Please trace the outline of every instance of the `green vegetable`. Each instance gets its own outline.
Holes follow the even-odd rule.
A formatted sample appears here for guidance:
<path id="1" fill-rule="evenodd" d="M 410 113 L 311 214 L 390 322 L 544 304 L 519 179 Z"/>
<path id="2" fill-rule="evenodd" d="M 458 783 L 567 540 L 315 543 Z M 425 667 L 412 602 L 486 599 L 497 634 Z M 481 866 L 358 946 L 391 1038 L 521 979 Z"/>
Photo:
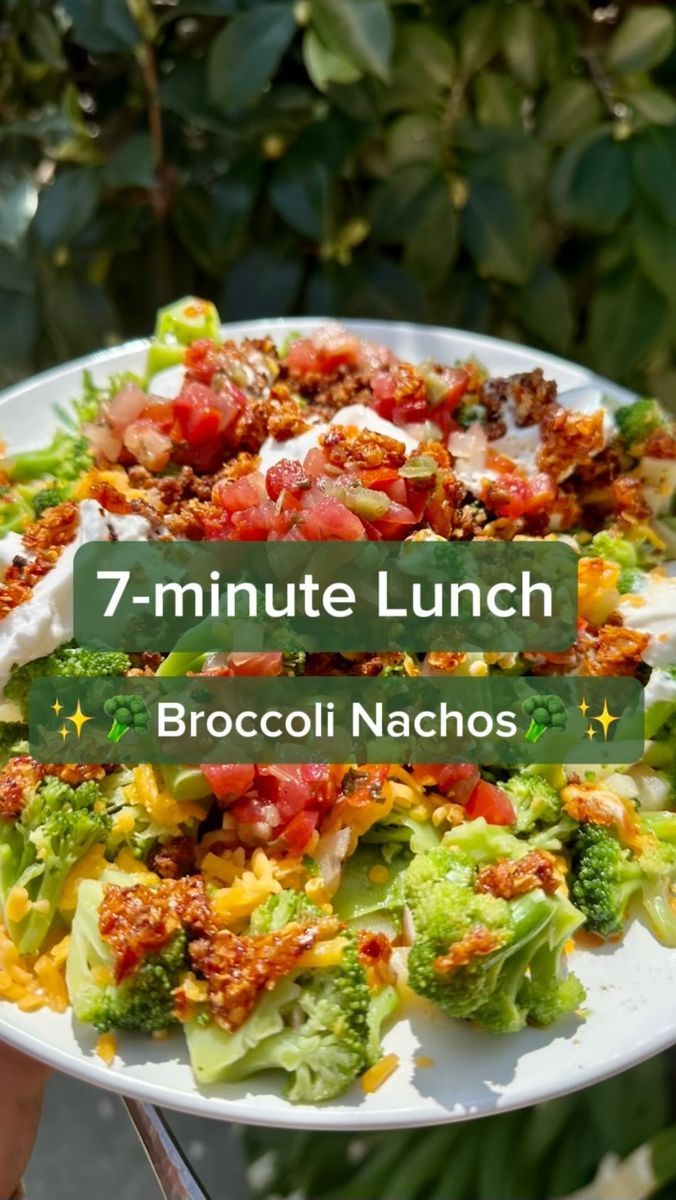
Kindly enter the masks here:
<path id="1" fill-rule="evenodd" d="M 85 879 L 79 884 L 77 905 L 72 927 L 66 970 L 66 982 L 70 1001 L 77 1019 L 104 1032 L 114 1029 L 154 1033 L 163 1031 L 175 1023 L 173 990 L 178 986 L 181 974 L 188 968 L 186 935 L 181 929 L 158 951 L 145 956 L 135 971 L 117 984 L 114 977 L 114 958 L 111 948 L 101 937 L 98 921 L 99 909 L 104 896 L 105 882 L 129 883 L 129 876 L 110 872 L 100 880 Z"/>
<path id="2" fill-rule="evenodd" d="M 55 485 L 42 488 L 34 494 L 32 501 L 33 513 L 35 519 L 39 519 L 48 508 L 56 506 L 69 498 L 70 489 L 62 485 L 58 486 Z"/>
<path id="3" fill-rule="evenodd" d="M 107 651 L 87 649 L 71 643 L 61 647 L 49 655 L 38 659 L 13 670 L 5 687 L 5 696 L 17 703 L 23 714 L 27 714 L 29 688 L 32 682 L 44 676 L 75 677 L 97 676 L 104 677 L 124 675 L 130 669 L 131 661 L 127 655 L 121 651 Z"/>
<path id="4" fill-rule="evenodd" d="M 21 532 L 33 517 L 33 508 L 30 502 L 16 488 L 0 487 L 0 538 L 11 532 Z"/>
<path id="5" fill-rule="evenodd" d="M 516 829 L 517 833 L 530 833 L 536 828 L 545 825 L 554 825 L 558 822 L 561 812 L 561 803 L 559 793 L 540 774 L 531 770 L 525 770 L 512 776 L 504 785 L 504 790 L 509 794 L 517 814 Z"/>
<path id="6" fill-rule="evenodd" d="M 301 675 L 305 673 L 306 652 L 302 651 L 296 651 L 294 652 L 287 652 L 283 654 L 283 674 Z"/>
<path id="7" fill-rule="evenodd" d="M 196 1018 L 185 1027 L 192 1066 L 199 1083 L 242 1080 L 259 1071 L 278 1069 L 289 1075 L 286 1094 L 295 1103 L 320 1103 L 341 1094 L 371 1062 L 378 1030 L 392 1000 L 381 998 L 369 1025 L 371 997 L 358 955 L 355 936 L 349 932 L 340 965 L 298 971 L 263 993 L 253 1013 L 232 1036 L 213 1022 L 205 1026 Z M 284 892 L 271 898 L 252 918 L 252 932 L 259 933 L 282 928 L 291 920 L 310 920 L 320 912 L 300 894 Z"/>
<path id="8" fill-rule="evenodd" d="M 624 846 L 610 827 L 587 823 L 581 825 L 572 842 L 572 898 L 584 915 L 588 930 L 606 938 L 622 933 L 627 920 L 628 910 L 633 900 L 638 901 L 656 936 L 668 946 L 676 947 L 676 913 L 672 907 L 673 885 L 676 880 L 676 812 L 645 813 L 641 819 L 643 847 L 637 852 Z"/>
<path id="9" fill-rule="evenodd" d="M 183 803 L 198 801 L 212 795 L 212 789 L 202 771 L 197 766 L 161 764 L 160 769 L 165 785 L 174 799 Z"/>
<path id="10" fill-rule="evenodd" d="M 107 736 L 108 740 L 116 744 L 130 731 L 141 733 L 147 732 L 150 722 L 150 716 L 147 706 L 141 697 L 121 694 L 110 698 L 104 704 L 104 712 L 114 720 Z"/>
<path id="11" fill-rule="evenodd" d="M 615 419 L 620 437 L 627 447 L 632 447 L 644 443 L 652 432 L 657 428 L 665 424 L 665 416 L 657 400 L 644 398 L 637 400 L 631 404 L 620 408 L 615 412 Z"/>
<path id="12" fill-rule="evenodd" d="M 158 310 L 154 337 L 149 349 L 146 362 L 145 383 L 149 382 L 158 371 L 183 362 L 185 347 L 199 339 L 208 338 L 217 343 L 220 341 L 220 318 L 214 303 L 191 296 L 189 296 Z"/>
<path id="13" fill-rule="evenodd" d="M 621 570 L 617 585 L 618 592 L 622 595 L 641 591 L 647 578 L 647 573 L 635 567 L 626 567 Z"/>
<path id="14" fill-rule="evenodd" d="M 638 566 L 638 556 L 635 543 L 618 535 L 614 535 L 606 531 L 601 531 L 595 534 L 586 550 L 587 555 L 592 557 L 598 556 L 610 561 L 618 563 L 622 568 L 632 568 Z"/>
<path id="15" fill-rule="evenodd" d="M 430 455 L 415 455 L 408 459 L 406 463 L 399 469 L 399 475 L 403 478 L 420 481 L 425 481 L 434 479 L 438 472 L 438 466 L 434 458 Z"/>
<path id="16" fill-rule="evenodd" d="M 532 718 L 524 739 L 531 743 L 536 743 L 549 729 L 564 730 L 568 721 L 564 703 L 557 695 L 545 695 L 531 696 L 522 702 L 522 711 Z"/>
<path id="17" fill-rule="evenodd" d="M 0 820 L 0 899 L 3 909 L 12 890 L 17 887 L 26 889 L 32 907 L 20 921 L 10 920 L 5 910 L 4 920 L 10 936 L 22 954 L 31 955 L 39 951 L 53 923 L 63 885 L 70 870 L 95 842 L 105 840 L 109 826 L 108 818 L 101 811 L 101 793 L 96 783 L 90 781 L 73 788 L 54 777 L 48 777 L 29 796 L 18 820 Z"/>
<path id="18" fill-rule="evenodd" d="M 127 789 L 133 781 L 132 770 L 123 767 L 106 777 L 99 785 L 110 825 L 106 843 L 106 854 L 113 859 L 122 847 L 127 847 L 136 858 L 145 862 L 150 852 L 159 841 L 173 838 L 177 832 L 176 826 L 167 827 L 151 816 L 145 805 L 131 802 Z M 199 821 L 192 815 L 180 825 L 180 833 L 190 833 L 196 830 Z M 121 817 L 132 818 L 124 822 Z"/>
<path id="19" fill-rule="evenodd" d="M 23 452 L 0 460 L 0 468 L 12 482 L 21 482 L 51 477 L 58 480 L 74 481 L 91 468 L 93 462 L 86 440 L 81 436 L 59 429 L 48 447 L 40 450 Z"/>
<path id="20" fill-rule="evenodd" d="M 22 722 L 14 721 L 8 722 L 0 722 L 0 767 L 4 766 L 11 757 L 28 753 L 28 726 Z"/>
<path id="21" fill-rule="evenodd" d="M 645 718 L 645 737 L 652 740 L 676 714 L 676 667 L 653 668 L 650 679 L 651 691 L 660 697 L 646 705 Z"/>
<path id="22" fill-rule="evenodd" d="M 565 974 L 564 944 L 583 921 L 582 915 L 561 894 L 547 895 L 538 889 L 509 901 L 475 890 L 476 866 L 471 857 L 447 845 L 413 859 L 406 876 L 406 899 L 413 915 L 415 938 L 408 959 L 408 983 L 418 993 L 437 1004 L 448 1015 L 472 1020 L 495 1033 L 517 1032 L 527 1023 L 548 1024 L 579 1007 L 584 999 L 584 990 L 575 976 Z M 442 970 L 438 960 L 465 937 L 472 938 L 478 927 L 495 940 L 495 948 L 486 953 L 469 951 L 469 962 Z"/>
<path id="23" fill-rule="evenodd" d="M 388 847 L 367 843 L 362 838 L 355 852 L 345 863 L 339 888 L 333 899 L 333 907 L 338 916 L 345 921 L 359 920 L 376 912 L 390 914 L 398 925 L 404 905 L 403 876 L 411 857 L 406 847 L 399 845 L 397 854 L 386 858 L 383 852 Z M 370 878 L 373 867 L 385 869 L 389 874 L 384 883 L 376 883 Z"/>

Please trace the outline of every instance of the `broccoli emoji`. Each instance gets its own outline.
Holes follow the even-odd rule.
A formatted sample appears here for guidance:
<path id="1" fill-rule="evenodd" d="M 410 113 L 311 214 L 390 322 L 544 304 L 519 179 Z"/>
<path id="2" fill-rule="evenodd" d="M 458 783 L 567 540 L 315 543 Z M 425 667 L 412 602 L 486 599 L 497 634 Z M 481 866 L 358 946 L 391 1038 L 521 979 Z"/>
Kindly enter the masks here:
<path id="1" fill-rule="evenodd" d="M 150 717 L 146 704 L 139 696 L 116 695 L 107 700 L 104 705 L 104 711 L 106 715 L 113 718 L 113 723 L 107 737 L 111 742 L 116 743 L 131 729 L 144 734 L 148 729 Z"/>
<path id="2" fill-rule="evenodd" d="M 522 711 L 531 718 L 530 724 L 525 736 L 525 740 L 531 743 L 536 743 L 542 735 L 550 729 L 565 730 L 567 722 L 567 715 L 563 701 L 556 695 L 530 696 L 522 702 Z"/>

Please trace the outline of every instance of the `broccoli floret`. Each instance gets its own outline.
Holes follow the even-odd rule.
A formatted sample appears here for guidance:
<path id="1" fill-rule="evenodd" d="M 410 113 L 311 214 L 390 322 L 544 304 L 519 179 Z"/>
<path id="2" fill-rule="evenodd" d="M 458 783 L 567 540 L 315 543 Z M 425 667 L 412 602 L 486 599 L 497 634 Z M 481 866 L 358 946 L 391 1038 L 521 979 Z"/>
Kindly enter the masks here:
<path id="1" fill-rule="evenodd" d="M 296 922 L 304 924 L 321 915 L 321 911 L 304 893 L 291 890 L 284 890 L 271 896 L 254 910 L 250 922 L 250 933 L 257 936 L 279 931 L 289 924 Z"/>
<path id="2" fill-rule="evenodd" d="M 17 488 L 1 487 L 0 492 L 0 538 L 11 532 L 20 532 L 33 519 L 33 509 L 29 500 Z"/>
<path id="3" fill-rule="evenodd" d="M 580 1006 L 585 993 L 575 977 L 565 978 L 563 944 L 582 922 L 582 916 L 561 894 L 546 895 L 540 888 L 509 901 L 475 890 L 476 866 L 471 857 L 447 845 L 438 850 L 415 858 L 406 875 L 406 897 L 414 919 L 415 937 L 408 959 L 408 983 L 416 992 L 435 1003 L 449 1015 L 472 1020 L 495 1033 L 516 1032 L 529 1021 L 541 1024 Z M 446 957 L 455 945 L 466 942 L 456 963 Z"/>
<path id="4" fill-rule="evenodd" d="M 623 568 L 635 568 L 638 564 L 638 557 L 636 545 L 627 539 L 618 535 L 614 535 L 606 531 L 601 531 L 593 536 L 590 546 L 586 548 L 586 554 L 590 556 L 597 556 L 618 564 Z"/>
<path id="5" fill-rule="evenodd" d="M 512 776 L 503 787 L 509 795 L 517 814 L 516 829 L 517 833 L 530 833 L 537 827 L 557 824 L 561 813 L 561 801 L 558 792 L 540 774 L 526 770 Z"/>
<path id="6" fill-rule="evenodd" d="M 644 571 L 637 567 L 624 567 L 621 571 L 617 583 L 617 591 L 622 595 L 641 591 L 647 579 L 647 572 Z"/>
<path id="7" fill-rule="evenodd" d="M 150 716 L 147 706 L 141 697 L 122 694 L 109 698 L 104 705 L 104 712 L 114 720 L 107 735 L 108 740 L 116 744 L 130 731 L 141 733 L 147 732 L 150 722 Z"/>
<path id="8" fill-rule="evenodd" d="M 305 671 L 306 653 L 303 651 L 289 652 L 283 654 L 283 673 L 289 675 L 302 675 Z"/>
<path id="9" fill-rule="evenodd" d="M 564 703 L 556 694 L 527 697 L 522 704 L 522 711 L 531 718 L 530 724 L 525 736 L 525 740 L 531 743 L 536 743 L 549 729 L 564 730 L 568 721 Z"/>
<path id="10" fill-rule="evenodd" d="M 676 914 L 671 906 L 672 886 L 676 876 L 676 812 L 645 814 L 641 819 L 641 840 L 636 848 L 625 847 L 610 827 L 587 823 L 580 826 L 572 845 L 572 898 L 585 917 L 588 929 L 605 939 L 623 932 L 632 900 L 638 900 L 656 936 L 667 945 L 676 948 Z"/>
<path id="11" fill-rule="evenodd" d="M 0 892 L 6 928 L 21 954 L 34 954 L 39 950 L 54 921 L 60 896 L 68 873 L 97 841 L 105 841 L 108 825 L 98 785 L 91 780 L 73 788 L 54 777 L 48 777 L 29 797 L 18 820 L 0 820 Z M 8 897 L 19 895 L 16 889 L 24 889 L 29 910 L 19 919 L 11 919 L 7 911 Z"/>
<path id="12" fill-rule="evenodd" d="M 665 423 L 664 413 L 657 401 L 653 399 L 641 398 L 631 404 L 620 408 L 615 413 L 615 419 L 620 437 L 626 446 L 631 447 L 643 444 L 654 430 Z"/>
<path id="13" fill-rule="evenodd" d="M 79 884 L 77 905 L 72 927 L 66 970 L 67 989 L 76 1018 L 104 1032 L 115 1029 L 152 1033 L 162 1031 L 176 1023 L 173 993 L 188 966 L 186 934 L 179 929 L 160 950 L 144 957 L 138 968 L 118 985 L 114 980 L 114 954 L 99 933 L 98 912 L 104 895 L 105 883 L 99 880 L 84 880 Z"/>
<path id="14" fill-rule="evenodd" d="M 459 852 L 475 865 L 481 865 L 501 859 L 512 859 L 521 857 L 527 852 L 528 846 L 508 829 L 503 826 L 489 824 L 481 817 L 470 821 L 466 821 L 447 832 L 443 839 L 443 847 Z"/>
<path id="15" fill-rule="evenodd" d="M 13 670 L 5 687 L 5 696 L 17 703 L 23 714 L 27 716 L 29 687 L 35 680 L 44 676 L 77 677 L 95 676 L 99 677 L 122 676 L 131 668 L 131 661 L 127 655 L 121 651 L 108 651 L 88 649 L 71 644 L 61 647 L 48 656 L 42 657 Z"/>
<path id="16" fill-rule="evenodd" d="M 50 445 L 44 449 L 20 453 L 0 460 L 0 468 L 12 482 L 22 482 L 50 477 L 58 480 L 74 481 L 91 468 L 93 461 L 86 438 L 60 429 L 54 436 Z"/>
<path id="17" fill-rule="evenodd" d="M 55 485 L 42 488 L 34 494 L 32 501 L 33 512 L 35 519 L 39 519 L 48 508 L 53 507 L 68 499 L 70 492 L 70 487 Z"/>
<path id="18" fill-rule="evenodd" d="M 368 1029 L 367 1056 L 369 1065 L 373 1065 L 379 1061 L 382 1056 L 382 1045 L 383 1027 L 387 1024 L 398 1008 L 400 1003 L 400 997 L 396 988 L 391 985 L 385 985 L 372 994 L 367 1017 Z"/>
<path id="19" fill-rule="evenodd" d="M 349 931 L 341 935 L 345 942 L 339 965 L 298 970 L 264 993 L 250 1017 L 232 1036 L 213 1022 L 205 1025 L 198 1017 L 185 1027 L 193 1070 L 200 1083 L 241 1080 L 260 1071 L 281 1069 L 289 1075 L 286 1094 L 295 1103 L 319 1103 L 341 1094 L 371 1062 L 376 1033 L 390 1006 L 381 999 L 382 1009 L 371 1014 L 371 995 L 359 957 L 355 935 Z M 251 933 L 259 933 L 281 928 L 289 921 L 313 920 L 320 911 L 299 893 L 279 893 L 264 904 L 252 918 Z"/>
<path id="20" fill-rule="evenodd" d="M 28 754 L 28 727 L 24 723 L 16 721 L 0 722 L 0 767 L 4 766 L 11 757 Z"/>

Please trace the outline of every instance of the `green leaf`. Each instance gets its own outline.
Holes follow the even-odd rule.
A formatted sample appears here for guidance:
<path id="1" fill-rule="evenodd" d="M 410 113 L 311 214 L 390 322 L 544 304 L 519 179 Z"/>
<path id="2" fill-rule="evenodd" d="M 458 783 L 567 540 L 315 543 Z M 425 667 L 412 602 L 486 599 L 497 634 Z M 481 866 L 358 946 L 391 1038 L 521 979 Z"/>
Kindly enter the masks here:
<path id="1" fill-rule="evenodd" d="M 387 79 L 392 49 L 392 25 L 388 6 L 385 0 L 311 0 L 312 23 L 320 39 L 336 53 L 363 70 L 383 79 Z"/>
<path id="2" fill-rule="evenodd" d="M 676 225 L 676 129 L 661 127 L 647 130 L 631 140 L 631 147 L 634 177 L 638 188 L 661 217 L 672 226 Z"/>
<path id="3" fill-rule="evenodd" d="M 525 283 L 531 271 L 534 248 L 531 224 L 526 207 L 520 203 L 502 185 L 480 180 L 472 181 L 468 202 L 462 212 L 461 235 L 480 275 L 515 284 Z"/>
<path id="4" fill-rule="evenodd" d="M 98 171 L 87 167 L 75 168 L 68 167 L 59 171 L 53 182 L 41 191 L 37 210 L 32 227 L 42 246 L 49 249 L 70 243 L 90 220 L 96 209 L 100 192 L 100 177 Z"/>
<path id="5" fill-rule="evenodd" d="M 633 243 L 637 259 L 647 279 L 672 302 L 676 304 L 676 239 L 673 228 L 666 225 L 649 208 L 639 207 L 635 215 L 632 228 Z"/>
<path id="6" fill-rule="evenodd" d="M 347 153 L 349 145 L 345 127 L 338 122 L 329 120 L 312 125 L 302 132 L 273 172 L 269 193 L 271 202 L 276 211 L 293 230 L 316 241 L 321 241 L 330 237 L 333 229 L 335 200 L 334 181 Z"/>
<path id="7" fill-rule="evenodd" d="M 303 40 L 303 59 L 310 79 L 320 91 L 326 91 L 330 83 L 345 84 L 356 82 L 362 75 L 361 69 L 348 59 L 325 46 L 312 28 L 306 30 Z"/>
<path id="8" fill-rule="evenodd" d="M 241 249 L 241 241 L 257 197 L 260 183 L 260 164 L 253 159 L 246 159 L 231 166 L 227 175 L 211 184 L 207 190 L 190 184 L 180 191 L 172 215 L 179 236 L 191 255 L 206 272 L 219 278 Z"/>
<path id="9" fill-rule="evenodd" d="M 3 379 L 8 364 L 25 369 L 39 329 L 39 313 L 35 296 L 22 294 L 0 286 L 0 309 L 3 315 L 0 324 L 0 385 L 10 381 L 15 372 L 10 373 Z"/>
<path id="10" fill-rule="evenodd" d="M 38 202 L 38 190 L 28 174 L 6 174 L 0 174 L 0 245 L 10 249 L 16 249 L 22 244 L 28 228 L 34 216 Z"/>
<path id="11" fill-rule="evenodd" d="M 609 42 L 607 54 L 607 66 L 613 71 L 620 73 L 640 71 L 653 67 L 664 60 L 670 53 L 674 43 L 674 16 L 666 6 L 633 7 Z"/>
<path id="12" fill-rule="evenodd" d="M 611 378 L 621 380 L 637 368 L 660 339 L 668 311 L 667 302 L 639 270 L 632 267 L 624 267 L 605 280 L 595 291 L 591 301 L 588 340 L 589 354 L 596 369 Z"/>
<path id="13" fill-rule="evenodd" d="M 451 42 L 438 31 L 429 25 L 407 22 L 397 27 L 392 70 L 384 102 L 387 111 L 413 109 L 417 110 L 440 104 L 453 83 L 455 64 L 455 53 Z"/>
<path id="14" fill-rule="evenodd" d="M 257 100 L 274 75 L 294 35 L 295 27 L 292 4 L 278 0 L 274 3 L 263 3 L 236 16 L 221 30 L 212 43 L 208 59 L 208 93 L 213 104 L 225 110 L 249 106 Z"/>
<path id="15" fill-rule="evenodd" d="M 140 41 L 139 30 L 131 15 L 126 0 L 62 0 L 62 7 L 73 21 L 75 40 L 94 54 L 124 53 Z"/>
<path id="16" fill-rule="evenodd" d="M 623 97 L 633 110 L 648 124 L 670 125 L 676 122 L 676 100 L 664 89 L 649 85 L 647 80 L 642 80 L 637 86 L 626 90 Z"/>
<path id="17" fill-rule="evenodd" d="M 459 223 L 457 214 L 452 205 L 448 184 L 444 177 L 439 174 L 427 194 L 424 211 L 406 239 L 405 245 L 404 264 L 429 290 L 441 286 L 457 257 L 459 236 Z"/>
<path id="18" fill-rule="evenodd" d="M 392 123 L 386 133 L 387 150 L 390 161 L 394 166 L 413 161 L 426 160 L 441 162 L 442 150 L 442 134 L 439 120 L 435 117 L 423 114 L 411 113 L 399 118 Z"/>
<path id="19" fill-rule="evenodd" d="M 415 161 L 395 168 L 390 177 L 373 191 L 369 217 L 374 237 L 386 242 L 402 241 L 408 236 L 424 213 L 430 191 L 434 188 L 441 174 L 435 165 L 425 161 Z"/>
<path id="20" fill-rule="evenodd" d="M 555 168 L 552 180 L 551 196 L 556 215 L 563 223 L 591 232 L 607 232 L 615 226 L 628 209 L 632 193 L 630 155 L 627 143 L 614 141 L 610 135 L 593 131 L 570 145 L 562 154 Z"/>
<path id="21" fill-rule="evenodd" d="M 31 45 L 36 52 L 39 58 L 53 69 L 60 72 L 66 68 L 66 60 L 63 54 L 59 31 L 55 23 L 46 12 L 37 10 L 32 15 L 28 31 L 28 35 Z"/>
<path id="22" fill-rule="evenodd" d="M 154 178 L 154 149 L 151 137 L 146 133 L 133 134 L 107 159 L 102 172 L 104 184 L 114 188 L 151 188 Z"/>
<path id="23" fill-rule="evenodd" d="M 546 95 L 539 112 L 539 134 L 544 141 L 554 145 L 563 145 L 579 137 L 599 122 L 602 113 L 601 104 L 596 90 L 591 82 L 580 79 L 570 79 L 555 85 Z"/>
<path id="24" fill-rule="evenodd" d="M 461 67 L 465 73 L 475 72 L 485 65 L 497 51 L 500 39 L 500 8 L 496 3 L 474 4 L 467 7 L 459 25 L 459 50 Z"/>
<path id="25" fill-rule="evenodd" d="M 486 69 L 476 76 L 474 89 L 477 118 L 482 125 L 497 128 L 519 127 L 522 123 L 522 109 L 524 97 L 522 91 L 508 75 Z"/>
<path id="26" fill-rule="evenodd" d="M 225 319 L 250 319 L 293 311 L 302 276 L 302 264 L 299 256 L 286 254 L 272 247 L 261 247 L 252 251 L 236 262 L 228 272 L 224 288 L 218 306 Z"/>
<path id="27" fill-rule="evenodd" d="M 539 263 L 526 285 L 513 294 L 509 307 L 520 320 L 528 332 L 533 334 L 557 351 L 563 353 L 569 348 L 574 330 L 574 317 L 570 292 L 562 276 L 544 263 Z"/>
<path id="28" fill-rule="evenodd" d="M 555 60 L 557 39 L 555 27 L 546 12 L 530 3 L 516 3 L 506 11 L 501 33 L 501 47 L 507 61 L 518 81 L 529 91 L 535 91 L 548 75 Z"/>

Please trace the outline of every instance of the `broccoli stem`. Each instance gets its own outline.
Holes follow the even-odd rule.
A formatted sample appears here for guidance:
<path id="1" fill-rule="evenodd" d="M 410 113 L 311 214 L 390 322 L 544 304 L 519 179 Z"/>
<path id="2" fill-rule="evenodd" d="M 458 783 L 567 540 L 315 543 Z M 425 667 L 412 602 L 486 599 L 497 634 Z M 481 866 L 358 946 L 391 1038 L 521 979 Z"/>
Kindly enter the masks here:
<path id="1" fill-rule="evenodd" d="M 525 740 L 531 743 L 536 743 L 542 735 L 546 732 L 548 727 L 531 720 L 530 724 L 525 736 Z"/>
<path id="2" fill-rule="evenodd" d="M 114 720 L 110 730 L 107 735 L 107 739 L 114 743 L 118 743 L 121 739 L 129 730 L 129 726 L 121 723 L 116 720 Z"/>

